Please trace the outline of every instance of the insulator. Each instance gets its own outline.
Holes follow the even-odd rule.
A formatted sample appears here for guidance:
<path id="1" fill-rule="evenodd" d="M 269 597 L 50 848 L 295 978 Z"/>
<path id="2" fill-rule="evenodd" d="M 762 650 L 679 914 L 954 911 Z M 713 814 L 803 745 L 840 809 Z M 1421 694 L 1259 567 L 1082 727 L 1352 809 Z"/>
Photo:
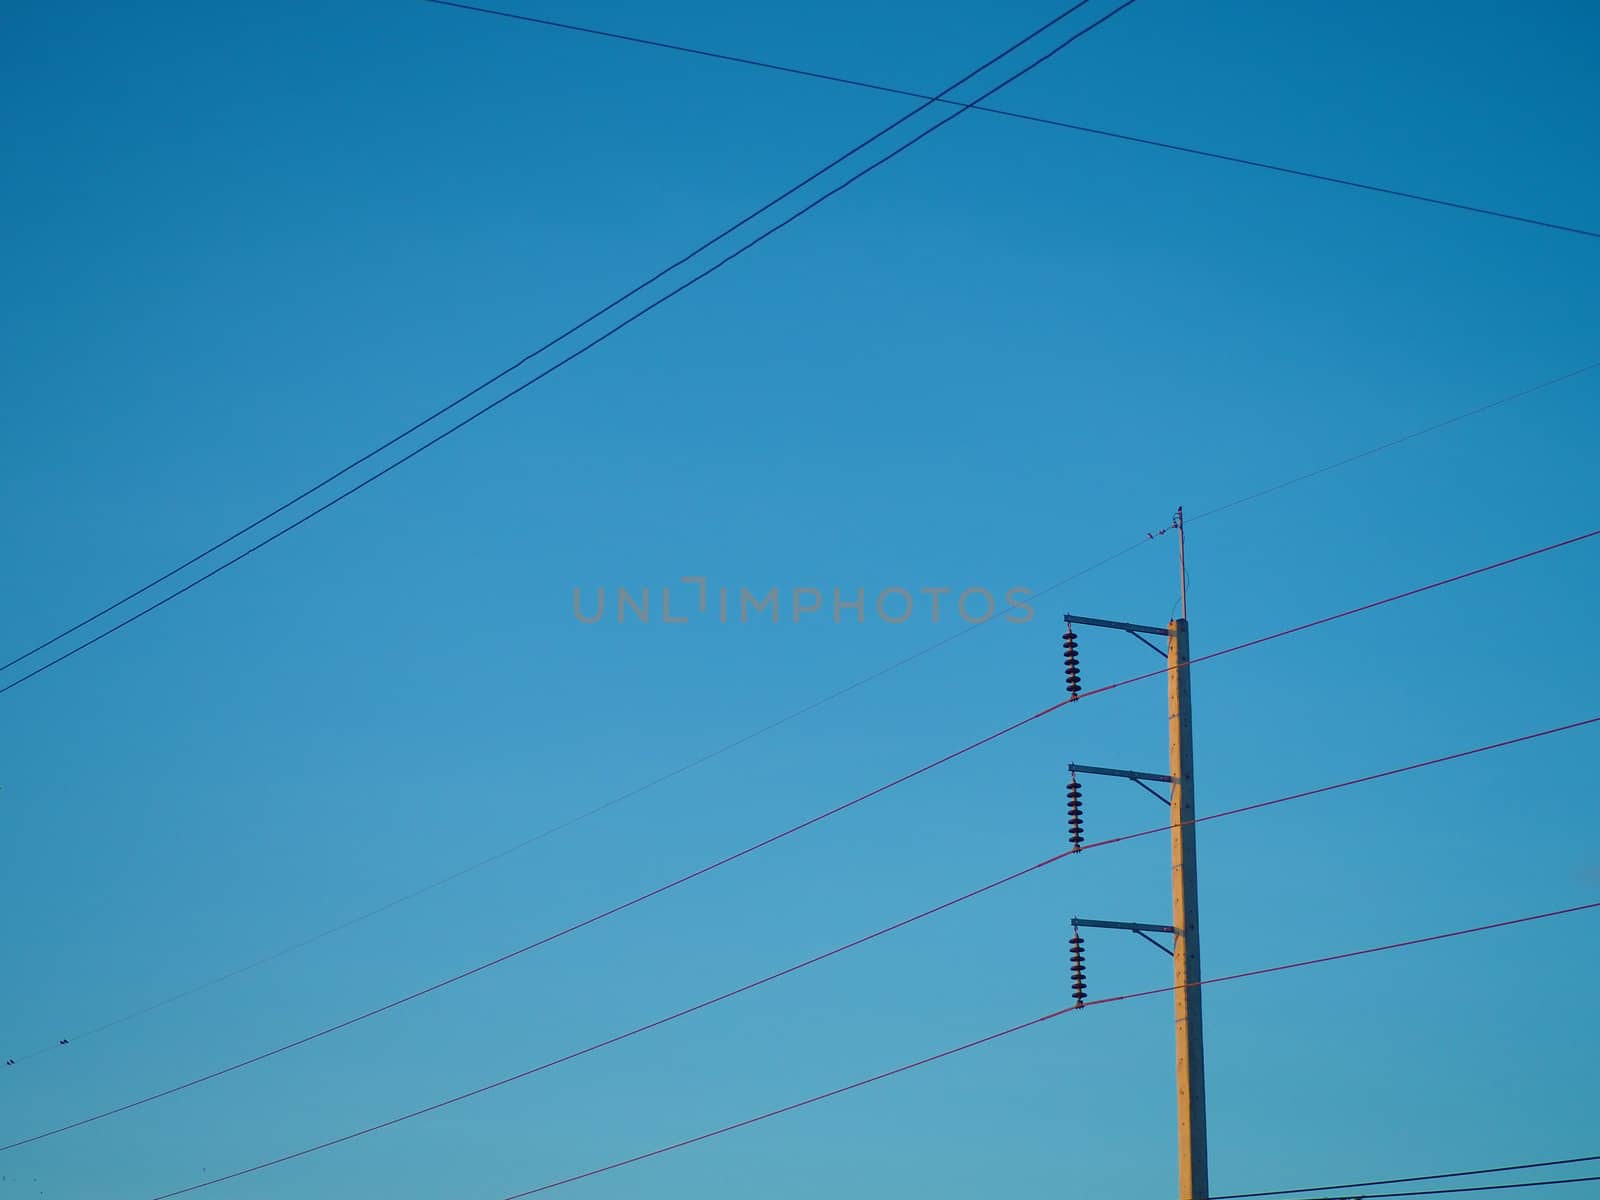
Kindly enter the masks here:
<path id="1" fill-rule="evenodd" d="M 1071 971 L 1071 994 L 1076 1005 L 1082 1006 L 1087 996 L 1083 939 L 1075 931 L 1069 941 L 1069 952 Z"/>
<path id="2" fill-rule="evenodd" d="M 1067 806 L 1069 841 L 1074 850 L 1080 848 L 1083 843 L 1083 816 L 1082 789 L 1075 776 L 1071 776 L 1067 788 L 1068 802 Z"/>
<path id="3" fill-rule="evenodd" d="M 1069 626 L 1063 634 L 1063 656 L 1067 688 L 1070 697 L 1075 698 L 1081 693 L 1081 673 L 1076 634 Z"/>

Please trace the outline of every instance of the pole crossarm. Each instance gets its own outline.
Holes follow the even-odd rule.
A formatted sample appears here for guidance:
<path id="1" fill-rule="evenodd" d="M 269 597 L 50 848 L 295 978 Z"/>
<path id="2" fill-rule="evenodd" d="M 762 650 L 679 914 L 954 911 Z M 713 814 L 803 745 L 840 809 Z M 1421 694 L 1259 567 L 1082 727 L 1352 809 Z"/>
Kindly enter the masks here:
<path id="1" fill-rule="evenodd" d="M 1084 927 L 1113 929 L 1130 931 L 1171 957 L 1175 954 L 1174 950 L 1151 937 L 1151 933 L 1169 934 L 1176 938 L 1176 930 L 1170 926 L 1131 922 L 1105 921 L 1073 918 L 1071 923 L 1074 930 Z M 1079 961 L 1081 971 L 1081 957 Z"/>
<path id="2" fill-rule="evenodd" d="M 1096 767 L 1073 763 L 1068 763 L 1068 772 L 1124 778 L 1130 780 L 1153 796 L 1164 805 L 1170 805 L 1170 799 L 1149 786 L 1146 781 L 1164 782 L 1169 784 L 1174 781 L 1169 775 L 1109 768 Z"/>
<path id="3" fill-rule="evenodd" d="M 1136 932 L 1147 932 L 1173 934 L 1177 932 L 1174 926 L 1134 922 L 1094 920 L 1073 917 L 1070 924 L 1075 928 L 1082 927 L 1114 929 Z"/>
<path id="4" fill-rule="evenodd" d="M 1069 772 L 1119 777 L 1137 781 L 1142 780 L 1170 783 L 1174 780 L 1171 775 L 1112 768 L 1099 767 L 1075 763 L 1068 763 Z"/>
<path id="5" fill-rule="evenodd" d="M 1073 614 L 1064 614 L 1063 620 L 1067 623 L 1115 629 L 1137 634 L 1147 634 L 1165 639 L 1169 636 L 1169 628 L 1094 618 Z"/>
<path id="6" fill-rule="evenodd" d="M 1067 784 L 1069 840 L 1074 851 L 1082 847 L 1082 791 L 1078 775 L 1112 776 L 1129 780 L 1168 806 L 1171 833 L 1171 925 L 1072 918 L 1069 951 L 1072 998 L 1079 1008 L 1087 1002 L 1084 927 L 1128 931 L 1156 946 L 1172 959 L 1174 1008 L 1179 1200 L 1209 1200 L 1209 1172 L 1205 1088 L 1199 911 L 1196 855 L 1194 780 L 1185 532 L 1181 507 L 1172 519 L 1179 546 L 1179 589 L 1183 615 L 1160 627 L 1063 613 L 1067 627 L 1062 637 L 1069 699 L 1076 699 L 1082 690 L 1075 624 L 1124 631 L 1164 656 L 1167 665 L 1169 774 L 1068 763 L 1071 778 Z M 1154 785 L 1166 784 L 1171 796 L 1163 796 Z M 1170 946 L 1157 939 L 1162 934 L 1170 938 Z"/>

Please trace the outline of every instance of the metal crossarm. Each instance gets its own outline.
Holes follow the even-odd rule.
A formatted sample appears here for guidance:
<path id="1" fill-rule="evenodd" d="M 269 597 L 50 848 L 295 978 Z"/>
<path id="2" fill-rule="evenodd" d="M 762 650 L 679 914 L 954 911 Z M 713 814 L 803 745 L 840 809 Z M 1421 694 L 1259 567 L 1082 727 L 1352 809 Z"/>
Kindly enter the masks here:
<path id="1" fill-rule="evenodd" d="M 1169 636 L 1169 628 L 1160 627 L 1086 617 L 1075 614 L 1064 614 L 1064 622 L 1071 624 L 1077 624 L 1121 630 L 1136 634 L 1145 634 L 1165 638 Z"/>
<path id="2" fill-rule="evenodd" d="M 1170 775 L 1090 766 L 1073 763 L 1068 763 L 1069 772 L 1124 778 L 1134 782 L 1164 804 L 1170 804 L 1169 798 L 1160 794 L 1145 781 L 1172 783 L 1173 779 Z"/>

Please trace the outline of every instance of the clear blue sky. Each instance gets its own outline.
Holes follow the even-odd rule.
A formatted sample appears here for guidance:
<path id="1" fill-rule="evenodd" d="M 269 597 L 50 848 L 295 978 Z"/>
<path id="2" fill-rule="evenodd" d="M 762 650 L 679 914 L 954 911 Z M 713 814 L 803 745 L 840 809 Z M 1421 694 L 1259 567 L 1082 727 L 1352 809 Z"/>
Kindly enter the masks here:
<path id="1" fill-rule="evenodd" d="M 1179 502 L 1197 512 L 1598 359 L 1596 241 L 970 114 L 589 356 L 236 569 L 0 699 L 6 1055 L 88 1028 L 278 949 L 653 778 L 955 631 L 959 624 L 580 625 L 571 592 L 708 576 L 715 587 L 1042 587 L 1158 528 Z M 54 5 L 9 5 L 0 87 L 12 121 L 0 157 L 6 305 L 1 650 L 17 653 L 218 538 L 501 367 L 908 108 L 908 101 L 410 3 Z M 530 1065 L 830 947 L 1056 851 L 1068 759 L 1165 767 L 1160 682 L 1086 702 L 661 900 L 336 1037 L 123 1117 L 0 1156 L 0 1196 L 138 1199 L 285 1152 Z M 1060 697 L 1060 607 L 1160 624 L 1176 599 L 1171 538 L 1054 593 L 1029 624 L 994 624 L 496 866 L 200 995 L 0 1074 L 0 1140 L 35 1132 L 263 1050 L 525 942 L 898 775 Z M 1085 856 L 725 1006 L 446 1112 L 205 1195 L 487 1200 L 731 1121 L 1060 1007 L 1070 915 L 1165 920 L 1165 846 L 1156 838 Z M 1591 5 L 1140 3 L 996 100 L 1012 107 L 1592 227 L 1600 223 Z M 1593 1153 L 1595 917 L 1217 988 L 1207 1001 L 1214 1189 L 1231 1191 Z M 1100 1008 L 792 1117 L 572 1188 L 583 1197 L 1171 1196 L 1171 1003 L 1161 997 Z M 1210 812 L 1595 714 L 1590 610 L 1600 550 L 1593 543 L 1195 670 L 1198 801 Z M 1600 886 L 1592 731 L 1206 827 L 1200 837 L 1207 973 L 1223 973 L 1596 899 Z M 1600 371 L 1195 525 L 1191 543 L 1194 649 L 1209 650 L 1595 527 Z M 1049 17 L 1046 3 L 551 4 L 529 12 L 933 90 Z M 1168 963 L 1132 937 L 1091 941 L 1093 994 L 1160 986 Z M 1160 819 L 1142 792 L 1091 787 L 1091 837 Z M 1129 638 L 1085 636 L 1090 686 L 1155 665 Z"/>

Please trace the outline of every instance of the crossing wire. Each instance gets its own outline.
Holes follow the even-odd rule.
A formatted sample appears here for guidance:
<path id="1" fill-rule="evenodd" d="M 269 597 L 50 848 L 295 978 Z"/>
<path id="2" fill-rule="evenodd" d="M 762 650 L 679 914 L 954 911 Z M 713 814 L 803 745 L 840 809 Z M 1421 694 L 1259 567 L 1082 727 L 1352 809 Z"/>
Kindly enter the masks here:
<path id="1" fill-rule="evenodd" d="M 270 1169 L 358 1139 L 472 1099 L 623 1042 L 782 979 L 998 889 L 1048 867 L 1077 857 L 1084 852 L 1170 832 L 1171 822 L 1130 833 L 1102 839 L 1050 857 L 829 950 L 685 1008 L 513 1074 L 397 1116 L 243 1168 L 160 1194 L 151 1200 L 167 1200 Z M 1207 815 L 1183 824 L 1195 824 L 1237 816 L 1298 800 L 1334 792 L 1599 724 L 1597 716 L 1351 779 Z"/>
<path id="2" fill-rule="evenodd" d="M 40 1045 L 7 1061 L 11 1066 L 83 1041 L 140 1018 L 292 954 L 447 885 L 561 832 L 810 713 L 963 637 L 988 621 L 973 624 L 881 668 L 727 743 L 509 846 L 307 937 L 94 1026 Z M 892 124 L 539 348 L 359 458 L 354 460 L 284 503 L 162 575 L 0 666 L 0 672 L 14 666 L 147 592 L 258 527 L 438 418 L 543 352 L 580 330 L 895 127 Z M 1593 370 L 1600 363 L 1593 363 L 1190 518 L 1194 522 L 1315 477 L 1514 400 Z M 810 76 L 815 73 L 525 17 L 519 19 Z M 1033 598 L 1055 590 L 1130 553 L 1146 543 L 1142 539 L 1031 594 Z M 134 620 L 175 598 L 179 592 L 135 615 Z M 975 104 L 969 106 L 978 110 L 1027 117 Z M 224 568 L 265 545 L 264 542 L 225 564 Z M 85 644 L 46 665 L 48 667 L 76 653 Z M 844 83 L 858 82 L 825 75 L 816 76 Z M 1018 608 L 1015 604 L 994 615 L 1005 616 Z M 473 9 L 504 16 L 516 16 L 498 10 Z M 16 683 L 0 687 L 1 694 Z M 108 634 L 132 622 L 123 622 Z M 922 93 L 902 93 L 918 98 Z M 878 88 L 899 93 L 900 89 Z M 879 87 L 871 84 L 858 84 L 865 87 Z"/>
<path id="3" fill-rule="evenodd" d="M 811 1097 L 657 1148 L 503 1197 L 502 1200 L 520 1200 L 651 1159 L 820 1103 L 1039 1026 L 1069 1014 L 1085 1011 L 1093 1007 L 1174 992 L 1173 985 L 1092 1000 L 1060 1009 L 985 1036 Z M 1189 986 L 1210 986 L 1397 950 L 1599 909 L 1600 901 L 1376 946 L 1205 979 Z"/>
<path id="4" fill-rule="evenodd" d="M 276 961 L 430 893 L 556 835 L 782 727 L 948 645 L 1019 609 L 1013 604 L 980 621 L 960 629 L 722 745 L 593 806 L 561 820 L 517 842 L 295 942 L 65 1038 L 54 1038 L 8 1060 L 14 1065 L 69 1046 L 138 1019 Z M 1359 461 L 1595 370 L 1600 362 L 1595 362 L 1499 398 L 1188 518 L 1191 524 Z M 1047 595 L 1144 547 L 1150 538 L 1144 537 L 1028 595 L 1030 600 Z"/>
<path id="5" fill-rule="evenodd" d="M 134 591 L 0 666 L 0 671 L 11 668 L 146 593 L 272 519 L 428 425 L 612 311 L 885 136 L 930 108 L 933 104 L 1083 8 L 1090 0 L 1079 1 L 951 84 L 678 259 L 515 362 L 259 518 Z M 342 501 L 577 358 L 711 274 L 965 112 L 971 106 L 965 105 L 817 198 L 749 242 L 546 369 L 314 510 L 158 601 L 0 688 L 0 695 L 68 659 L 206 581 Z M 1034 69 L 1135 1 L 1128 0 L 1057 46 L 1054 50 L 985 92 L 980 101 Z"/>
<path id="6" fill-rule="evenodd" d="M 634 897 L 496 957 L 312 1033 L 157 1092 L 0 1146 L 0 1153 L 67 1132 L 171 1096 L 319 1040 L 503 964 L 637 906 L 749 856 L 966 755 L 1071 704 L 1169 673 L 1167 665 L 1157 669 L 1084 691 L 1079 697 L 1058 701 L 943 756 L 809 818 Z M 1295 626 L 1191 658 L 1187 665 L 1200 664 L 1379 608 L 1583 542 L 1600 535 L 1600 528 L 1529 551 Z"/>
<path id="7" fill-rule="evenodd" d="M 1600 367 L 1600 362 L 1592 362 L 1576 369 L 1451 416 L 1400 436 L 1194 515 L 1188 519 L 1192 522 L 1209 518 L 1381 453 L 1531 395 L 1555 385 L 1578 378 Z"/>
<path id="8" fill-rule="evenodd" d="M 1414 1197 L 1513 1190 L 1553 1186 L 1575 1183 L 1600 1181 L 1600 1175 L 1493 1184 L 1392 1192 L 1363 1193 L 1356 1195 L 1314 1197 L 1309 1200 L 1385 1200 L 1385 1198 Z"/>
<path id="9" fill-rule="evenodd" d="M 1342 187 L 1590 238 L 1600 238 L 1600 232 L 1362 181 L 1189 146 L 976 103 L 973 111 L 1147 147 Z M 960 103 L 907 89 L 809 69 L 584 26 L 451 0 L 424 0 L 435 5 L 565 31 L 659 49 L 902 97 L 936 100 L 940 103 Z"/>
<path id="10" fill-rule="evenodd" d="M 1516 1171 L 1532 1170 L 1600 1161 L 1600 1155 L 1584 1156 L 1412 1176 L 1248 1192 L 1213 1195 L 1209 1200 L 1261 1200 L 1261 1198 L 1289 1196 L 1307 1192 L 1331 1192 L 1351 1188 L 1382 1187 L 1408 1183 L 1433 1181 Z"/>

